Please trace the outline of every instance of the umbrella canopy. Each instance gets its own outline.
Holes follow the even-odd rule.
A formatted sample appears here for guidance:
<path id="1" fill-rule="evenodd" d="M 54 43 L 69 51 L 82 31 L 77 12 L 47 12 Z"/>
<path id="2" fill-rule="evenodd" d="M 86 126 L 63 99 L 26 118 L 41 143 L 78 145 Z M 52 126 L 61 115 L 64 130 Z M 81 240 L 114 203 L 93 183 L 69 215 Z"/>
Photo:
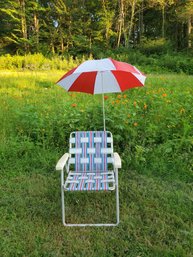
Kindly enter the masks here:
<path id="1" fill-rule="evenodd" d="M 102 94 L 103 104 L 103 113 L 104 131 L 105 129 L 105 120 L 104 97 L 104 93 L 122 92 L 130 88 L 144 86 L 146 76 L 137 69 L 136 67 L 124 62 L 117 61 L 110 58 L 104 58 L 106 59 L 94 60 L 89 60 L 84 62 L 75 68 L 67 72 L 57 83 L 58 84 L 68 91 L 81 92 L 92 94 Z"/>
<path id="2" fill-rule="evenodd" d="M 64 75 L 57 83 L 68 91 L 82 92 L 92 94 L 102 94 L 107 93 L 122 92 L 128 89 L 135 87 L 139 87 L 144 85 L 146 77 L 134 66 L 127 63 L 117 61 L 110 58 L 104 58 L 106 59 L 94 60 L 89 60 L 84 62 L 77 67 L 71 70 Z"/>

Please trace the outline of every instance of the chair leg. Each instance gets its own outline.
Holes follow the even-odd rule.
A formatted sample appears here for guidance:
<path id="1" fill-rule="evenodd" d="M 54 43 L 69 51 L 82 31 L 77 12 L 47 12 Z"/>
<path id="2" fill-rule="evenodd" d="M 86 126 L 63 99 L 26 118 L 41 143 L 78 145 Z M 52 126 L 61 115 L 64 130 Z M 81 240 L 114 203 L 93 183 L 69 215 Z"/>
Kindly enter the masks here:
<path id="1" fill-rule="evenodd" d="M 61 172 L 61 195 L 62 209 L 62 221 L 64 225 L 66 225 L 65 218 L 65 208 L 64 195 L 64 191 L 63 184 L 64 178 L 63 169 Z"/>
<path id="2" fill-rule="evenodd" d="M 116 225 L 118 225 L 120 221 L 120 216 L 119 212 L 120 214 L 119 205 L 119 195 L 118 180 L 118 170 L 115 171 L 116 181 L 116 217 L 117 221 Z"/>
<path id="3" fill-rule="evenodd" d="M 62 221 L 64 225 L 66 225 L 65 218 L 65 208 L 64 195 L 64 191 L 62 186 L 61 190 L 61 194 L 62 208 Z"/>

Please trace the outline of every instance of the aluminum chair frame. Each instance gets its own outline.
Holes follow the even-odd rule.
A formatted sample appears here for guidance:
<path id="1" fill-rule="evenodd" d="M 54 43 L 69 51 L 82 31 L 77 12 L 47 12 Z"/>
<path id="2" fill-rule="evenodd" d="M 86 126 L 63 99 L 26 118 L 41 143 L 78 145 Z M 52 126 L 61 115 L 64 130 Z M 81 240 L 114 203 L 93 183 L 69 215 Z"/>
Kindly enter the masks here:
<path id="1" fill-rule="evenodd" d="M 113 167 L 113 172 L 115 176 L 114 187 L 108 189 L 111 190 L 115 190 L 116 202 L 116 223 L 90 223 L 78 224 L 68 223 L 66 222 L 65 205 L 65 196 L 64 192 L 66 188 L 67 189 L 66 185 L 66 181 L 64 181 L 64 173 L 65 169 L 69 177 L 70 171 L 70 166 L 72 159 L 72 152 L 74 153 L 74 151 L 72 151 L 72 135 L 74 133 L 91 133 L 89 132 L 72 132 L 70 136 L 70 146 L 69 153 L 65 153 L 58 161 L 55 169 L 61 172 L 61 192 L 62 212 L 62 221 L 64 226 L 74 227 L 75 226 L 81 227 L 90 226 L 116 226 L 118 225 L 120 221 L 119 201 L 119 197 L 118 176 L 118 169 L 121 168 L 121 161 L 120 157 L 118 153 L 114 152 L 111 154 Z M 112 139 L 112 136 L 111 132 L 107 131 L 104 132 L 106 133 L 110 133 L 111 137 Z M 86 173 L 91 172 L 93 171 L 88 170 L 90 171 L 86 171 Z M 83 190 L 74 190 L 72 191 L 81 191 Z M 113 147 L 113 139 L 112 140 L 112 144 L 111 144 Z M 96 131 L 94 132 L 90 132 L 93 133 L 97 133 Z M 68 188 L 71 192 L 70 188 Z M 91 191 L 95 191 L 97 190 L 93 190 Z"/>

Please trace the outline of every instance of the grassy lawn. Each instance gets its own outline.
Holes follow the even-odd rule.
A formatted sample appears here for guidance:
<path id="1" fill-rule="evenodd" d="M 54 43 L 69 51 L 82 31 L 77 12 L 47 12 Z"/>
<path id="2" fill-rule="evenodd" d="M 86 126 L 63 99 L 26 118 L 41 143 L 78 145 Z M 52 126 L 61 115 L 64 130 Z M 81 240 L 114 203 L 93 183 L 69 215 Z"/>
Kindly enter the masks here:
<path id="1" fill-rule="evenodd" d="M 153 256 L 193 256 L 193 127 L 192 123 L 193 113 L 192 105 L 193 97 L 192 76 L 172 74 L 149 75 L 145 87 L 132 89 L 121 94 L 110 94 L 105 102 L 107 119 L 106 126 L 114 135 L 114 148 L 122 157 L 123 167 L 119 172 L 120 186 L 120 225 L 113 228 L 64 228 L 61 219 L 60 186 L 60 174 L 55 171 L 55 165 L 60 156 L 67 150 L 69 133 L 75 130 L 99 130 L 103 128 L 101 96 L 95 96 L 77 93 L 67 93 L 54 83 L 63 75 L 64 71 L 34 72 L 21 72 L 1 71 L 0 76 L 0 178 L 0 256 L 69 256 L 94 256 L 98 257 L 125 256 L 134 257 Z M 113 193 L 98 194 L 88 193 L 71 193 L 67 195 L 68 206 L 67 212 L 69 221 L 98 221 L 99 218 L 105 221 L 114 219 L 115 203 Z"/>

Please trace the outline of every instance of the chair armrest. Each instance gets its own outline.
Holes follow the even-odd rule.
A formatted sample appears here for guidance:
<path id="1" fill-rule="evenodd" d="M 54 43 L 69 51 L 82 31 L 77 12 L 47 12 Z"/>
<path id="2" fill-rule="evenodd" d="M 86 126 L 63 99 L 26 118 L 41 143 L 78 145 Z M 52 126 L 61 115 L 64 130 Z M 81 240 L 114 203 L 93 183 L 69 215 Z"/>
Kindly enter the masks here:
<path id="1" fill-rule="evenodd" d="M 121 168 L 122 164 L 121 163 L 121 159 L 118 153 L 115 152 L 114 155 L 114 167 L 118 169 Z"/>
<path id="2" fill-rule="evenodd" d="M 63 170 L 63 169 L 66 164 L 69 157 L 69 153 L 65 153 L 59 160 L 56 165 L 56 170 Z"/>

